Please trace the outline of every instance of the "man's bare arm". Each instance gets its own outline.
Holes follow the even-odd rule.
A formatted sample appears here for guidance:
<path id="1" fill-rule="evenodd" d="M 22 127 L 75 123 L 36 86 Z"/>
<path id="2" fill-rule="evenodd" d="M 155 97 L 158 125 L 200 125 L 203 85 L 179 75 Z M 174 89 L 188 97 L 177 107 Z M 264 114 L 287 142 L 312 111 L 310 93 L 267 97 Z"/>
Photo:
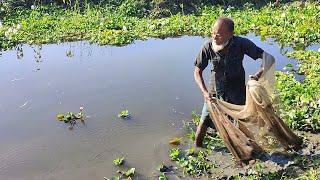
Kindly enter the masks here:
<path id="1" fill-rule="evenodd" d="M 203 71 L 199 68 L 195 66 L 194 73 L 194 77 L 196 82 L 202 93 L 205 100 L 206 101 L 211 101 L 212 99 L 208 91 L 204 82 L 204 80 L 202 74 Z"/>
<path id="2" fill-rule="evenodd" d="M 260 68 L 258 72 L 253 75 L 248 76 L 252 79 L 258 80 L 260 78 L 264 71 L 268 71 L 271 66 L 275 63 L 275 58 L 270 54 L 264 51 L 261 58 L 262 58 L 262 63 Z"/>

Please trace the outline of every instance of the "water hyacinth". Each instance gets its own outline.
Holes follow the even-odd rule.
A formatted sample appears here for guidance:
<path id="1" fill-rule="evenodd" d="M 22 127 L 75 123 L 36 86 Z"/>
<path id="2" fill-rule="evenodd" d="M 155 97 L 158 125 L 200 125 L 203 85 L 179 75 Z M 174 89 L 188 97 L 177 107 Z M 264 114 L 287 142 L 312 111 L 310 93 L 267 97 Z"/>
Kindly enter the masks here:
<path id="1" fill-rule="evenodd" d="M 21 24 L 16 24 L 18 25 L 14 25 L 11 27 L 9 27 L 5 33 L 5 37 L 9 37 L 14 34 L 15 34 L 22 28 Z M 0 27 L 1 29 L 2 24 Z"/>
<path id="2" fill-rule="evenodd" d="M 236 24 L 235 33 L 241 35 L 251 32 L 260 35 L 264 38 L 271 37 L 284 46 L 294 46 L 298 47 L 307 46 L 311 43 L 318 43 L 320 37 L 318 32 L 319 7 L 317 3 L 312 3 L 308 2 L 298 9 L 294 3 L 289 3 L 285 5 L 279 5 L 279 7 L 269 6 L 258 8 L 249 5 L 242 8 L 235 6 L 199 6 L 197 14 L 190 14 L 186 15 L 178 14 L 162 18 L 156 19 L 150 14 L 146 13 L 142 18 L 137 18 L 133 12 L 140 12 L 144 7 L 136 11 L 136 7 L 129 4 L 123 5 L 122 9 L 102 8 L 98 7 L 90 8 L 83 12 L 73 9 L 66 9 L 58 7 L 49 13 L 45 9 L 48 8 L 34 5 L 27 9 L 23 10 L 17 10 L 16 16 L 8 17 L 4 18 L 4 24 L 10 24 L 10 22 L 19 22 L 23 23 L 24 32 L 20 33 L 18 37 L 12 38 L 5 38 L 0 42 L 0 46 L 4 49 L 9 49 L 17 43 L 53 43 L 57 42 L 83 40 L 86 39 L 93 43 L 115 45 L 120 46 L 132 43 L 135 40 L 144 40 L 149 37 L 158 38 L 186 35 L 194 35 L 205 36 L 210 35 L 210 26 L 218 16 L 232 17 Z M 132 9 L 130 16 L 126 16 L 127 8 Z M 123 13 L 116 11 L 121 9 Z"/>
<path id="3" fill-rule="evenodd" d="M 10 27 L 5 33 L 5 37 L 9 38 L 11 34 L 13 34 L 17 32 L 17 30 L 13 28 Z"/>

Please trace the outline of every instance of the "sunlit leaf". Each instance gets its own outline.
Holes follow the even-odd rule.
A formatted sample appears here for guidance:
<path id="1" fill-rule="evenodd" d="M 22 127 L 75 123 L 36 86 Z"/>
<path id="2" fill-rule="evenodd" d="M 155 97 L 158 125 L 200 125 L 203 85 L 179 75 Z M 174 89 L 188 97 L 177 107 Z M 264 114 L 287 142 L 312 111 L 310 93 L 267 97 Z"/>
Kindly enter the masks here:
<path id="1" fill-rule="evenodd" d="M 58 114 L 56 115 L 58 116 L 56 116 L 59 121 L 63 121 L 64 117 L 64 114 L 60 113 Z"/>
<path id="2" fill-rule="evenodd" d="M 113 160 L 113 164 L 117 166 L 122 165 L 124 162 L 124 157 L 119 157 Z"/>
<path id="3" fill-rule="evenodd" d="M 135 174 L 135 168 L 130 168 L 129 170 L 125 172 L 125 174 L 127 177 L 132 176 Z"/>

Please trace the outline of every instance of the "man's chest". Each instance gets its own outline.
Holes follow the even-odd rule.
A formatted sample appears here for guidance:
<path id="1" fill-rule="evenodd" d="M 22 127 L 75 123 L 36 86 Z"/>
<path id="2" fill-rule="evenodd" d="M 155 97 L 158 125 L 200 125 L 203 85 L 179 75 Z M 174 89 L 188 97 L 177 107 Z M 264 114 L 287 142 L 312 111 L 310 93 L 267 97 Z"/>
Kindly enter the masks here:
<path id="1" fill-rule="evenodd" d="M 211 58 L 210 60 L 214 71 L 232 71 L 234 68 L 235 70 L 243 67 L 242 63 L 244 56 L 245 55 L 235 48 L 230 48 L 225 54 L 220 52 L 216 53 L 213 50 L 211 53 Z"/>

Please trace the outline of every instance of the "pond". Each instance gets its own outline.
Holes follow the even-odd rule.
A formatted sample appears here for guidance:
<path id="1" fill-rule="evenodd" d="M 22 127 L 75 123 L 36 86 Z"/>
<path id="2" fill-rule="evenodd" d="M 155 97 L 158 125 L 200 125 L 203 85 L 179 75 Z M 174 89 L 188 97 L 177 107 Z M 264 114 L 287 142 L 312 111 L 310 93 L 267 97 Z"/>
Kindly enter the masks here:
<path id="1" fill-rule="evenodd" d="M 104 177 L 110 177 L 116 173 L 117 168 L 112 165 L 112 160 L 119 156 L 124 156 L 128 166 L 135 167 L 141 179 L 150 179 L 156 166 L 167 158 L 166 152 L 169 139 L 184 132 L 183 121 L 191 120 L 191 111 L 195 110 L 199 113 L 203 103 L 201 94 L 193 79 L 193 63 L 196 56 L 206 38 L 185 36 L 178 38 L 168 38 L 164 40 L 152 39 L 145 41 L 137 41 L 133 44 L 123 47 L 101 46 L 90 44 L 86 42 L 78 42 L 37 46 L 22 45 L 15 50 L 2 52 L 0 58 L 0 80 L 1 84 L 0 97 L 0 110 L 1 114 L 0 129 L 0 179 L 100 179 Z M 277 69 L 281 70 L 287 63 L 296 63 L 281 54 L 280 46 L 269 39 L 265 42 L 261 42 L 259 37 L 250 34 L 246 36 L 269 53 L 274 55 L 277 61 Z M 73 130 L 68 130 L 67 125 L 56 120 L 56 114 L 60 112 L 78 111 L 80 106 L 84 106 L 87 117 L 84 124 L 78 123 Z M 261 61 L 254 61 L 245 56 L 244 63 L 247 75 L 254 73 L 260 65 Z M 132 119 L 126 120 L 118 119 L 117 115 L 121 110 L 127 108 L 132 114 Z M 209 67 L 205 72 L 207 77 L 209 73 Z"/>

